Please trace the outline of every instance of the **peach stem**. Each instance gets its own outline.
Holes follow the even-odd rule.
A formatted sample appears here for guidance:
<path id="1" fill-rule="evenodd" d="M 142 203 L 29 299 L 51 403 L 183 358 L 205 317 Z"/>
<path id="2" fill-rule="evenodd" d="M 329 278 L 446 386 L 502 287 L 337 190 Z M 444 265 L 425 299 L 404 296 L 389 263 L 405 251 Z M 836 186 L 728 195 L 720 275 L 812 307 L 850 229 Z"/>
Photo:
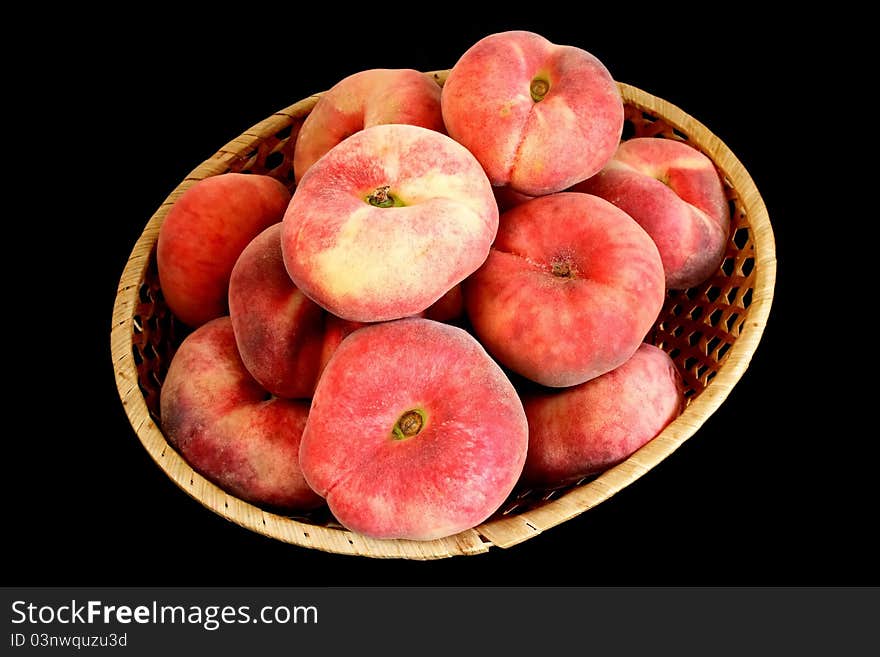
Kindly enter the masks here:
<path id="1" fill-rule="evenodd" d="M 399 418 L 392 431 L 395 439 L 401 440 L 415 436 L 422 430 L 424 423 L 424 413 L 417 409 L 413 409 L 406 412 Z"/>
<path id="2" fill-rule="evenodd" d="M 551 272 L 554 276 L 562 278 L 575 278 L 575 270 L 571 262 L 566 259 L 562 260 L 556 260 L 551 263 Z"/>
<path id="3" fill-rule="evenodd" d="M 373 206 L 385 208 L 395 205 L 393 197 L 389 194 L 390 186 L 388 185 L 384 185 L 379 187 L 378 187 L 367 197 L 367 201 Z"/>
<path id="4" fill-rule="evenodd" d="M 530 88 L 530 94 L 534 102 L 540 102 L 545 97 L 549 90 L 550 86 L 547 80 L 539 78 L 535 78 L 531 81 Z"/>

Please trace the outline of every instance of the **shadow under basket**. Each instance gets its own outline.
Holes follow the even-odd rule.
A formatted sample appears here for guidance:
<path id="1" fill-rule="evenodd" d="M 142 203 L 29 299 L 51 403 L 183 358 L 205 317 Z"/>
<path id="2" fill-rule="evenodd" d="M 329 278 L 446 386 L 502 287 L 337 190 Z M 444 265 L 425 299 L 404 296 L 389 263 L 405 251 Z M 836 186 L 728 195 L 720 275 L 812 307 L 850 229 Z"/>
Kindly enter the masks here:
<path id="1" fill-rule="evenodd" d="M 669 353 L 684 378 L 687 408 L 664 431 L 622 463 L 596 476 L 553 490 L 516 489 L 498 511 L 479 526 L 444 539 L 421 541 L 372 539 L 342 528 L 326 508 L 301 516 L 285 515 L 255 506 L 221 490 L 191 468 L 167 442 L 159 425 L 159 392 L 173 354 L 188 330 L 169 312 L 163 298 L 156 269 L 155 249 L 161 223 L 178 197 L 194 183 L 206 177 L 235 171 L 271 175 L 293 189 L 293 151 L 298 131 L 320 95 L 314 95 L 273 114 L 221 148 L 215 155 L 198 166 L 178 185 L 150 219 L 130 255 L 120 281 L 114 307 L 111 331 L 111 352 L 119 395 L 134 431 L 155 462 L 183 490 L 215 513 L 254 532 L 296 545 L 328 552 L 383 558 L 432 559 L 483 553 L 494 547 L 507 548 L 525 541 L 596 506 L 649 471 L 687 440 L 721 404 L 747 368 L 763 332 L 771 308 L 776 272 L 775 242 L 767 210 L 750 176 L 732 152 L 707 128 L 674 105 L 634 87 L 620 83 L 626 111 L 625 137 L 655 137 L 685 141 L 711 158 L 722 176 L 731 211 L 731 228 L 726 253 L 718 271 L 699 287 L 668 293 L 663 310 L 646 339 Z M 442 86 L 449 71 L 426 73 Z"/>

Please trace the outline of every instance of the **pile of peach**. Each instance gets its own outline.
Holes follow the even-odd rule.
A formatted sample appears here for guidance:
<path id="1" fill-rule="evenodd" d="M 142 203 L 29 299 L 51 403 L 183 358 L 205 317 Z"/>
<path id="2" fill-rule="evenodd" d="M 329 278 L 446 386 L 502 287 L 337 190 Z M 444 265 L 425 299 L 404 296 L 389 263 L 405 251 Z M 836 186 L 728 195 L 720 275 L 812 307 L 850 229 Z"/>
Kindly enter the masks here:
<path id="1" fill-rule="evenodd" d="M 368 536 L 424 540 L 442 537 L 476 526 L 497 511 L 518 484 L 549 488 L 601 472 L 622 461 L 658 434 L 684 407 L 681 377 L 665 352 L 642 341 L 661 311 L 667 290 L 695 286 L 718 270 L 729 231 L 728 209 L 719 175 L 710 159 L 684 143 L 656 138 L 621 139 L 625 113 L 618 87 L 603 64 L 584 49 L 553 44 L 535 33 L 516 31 L 490 35 L 469 48 L 453 67 L 443 88 L 414 70 L 366 70 L 350 76 L 322 95 L 295 138 L 293 193 L 268 175 L 228 173 L 204 179 L 187 189 L 167 214 L 156 245 L 160 283 L 171 312 L 192 330 L 172 359 L 161 392 L 161 424 L 167 438 L 192 467 L 230 493 L 267 508 L 298 513 L 326 505 L 341 525 Z"/>

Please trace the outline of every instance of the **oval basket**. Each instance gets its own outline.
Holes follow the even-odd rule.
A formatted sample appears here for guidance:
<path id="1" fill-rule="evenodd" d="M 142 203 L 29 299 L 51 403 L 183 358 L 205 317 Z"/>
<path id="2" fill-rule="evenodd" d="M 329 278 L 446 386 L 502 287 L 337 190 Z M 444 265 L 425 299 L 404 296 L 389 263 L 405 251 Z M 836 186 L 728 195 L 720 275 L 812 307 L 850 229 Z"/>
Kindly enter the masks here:
<path id="1" fill-rule="evenodd" d="M 298 131 L 321 94 L 311 96 L 273 114 L 221 148 L 217 153 L 194 169 L 171 193 L 151 218 L 131 253 L 121 277 L 114 306 L 111 331 L 111 351 L 118 392 L 134 431 L 155 462 L 178 486 L 214 513 L 255 532 L 292 544 L 329 552 L 383 558 L 433 559 L 487 552 L 493 546 L 509 548 L 592 508 L 641 477 L 691 437 L 724 400 L 745 371 L 760 340 L 771 307 L 776 273 L 775 242 L 766 207 L 748 172 L 729 149 L 702 124 L 672 104 L 632 86 L 619 83 L 626 110 L 625 137 L 644 136 L 683 140 L 712 158 L 722 177 L 731 208 L 731 230 L 726 254 L 718 272 L 699 287 L 669 293 L 660 316 L 646 340 L 669 352 L 684 378 L 687 401 L 686 410 L 657 437 L 620 464 L 601 474 L 555 490 L 517 489 L 491 518 L 474 528 L 446 538 L 431 541 L 377 540 L 346 530 L 324 509 L 305 516 L 287 516 L 257 507 L 223 491 L 193 470 L 165 440 L 159 425 L 159 392 L 172 355 L 187 331 L 168 311 L 159 286 L 154 252 L 160 227 L 174 201 L 197 180 L 228 172 L 247 172 L 271 175 L 293 188 L 292 155 Z M 449 71 L 426 73 L 442 86 Z"/>

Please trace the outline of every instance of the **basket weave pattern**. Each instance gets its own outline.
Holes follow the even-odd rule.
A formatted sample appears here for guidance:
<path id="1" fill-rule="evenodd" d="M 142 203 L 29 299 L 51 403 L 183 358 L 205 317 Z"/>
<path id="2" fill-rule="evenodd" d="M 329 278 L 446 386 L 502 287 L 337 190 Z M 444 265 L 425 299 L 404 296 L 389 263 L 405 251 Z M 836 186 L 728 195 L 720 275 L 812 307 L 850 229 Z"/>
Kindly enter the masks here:
<path id="1" fill-rule="evenodd" d="M 267 118 L 219 150 L 184 179 L 151 218 L 131 254 L 118 289 L 111 333 L 111 347 L 119 393 L 135 432 L 155 461 L 183 490 L 220 515 L 254 531 L 293 544 L 332 552 L 389 558 L 429 559 L 484 552 L 493 546 L 510 547 L 591 508 L 640 477 L 683 443 L 719 406 L 746 369 L 761 336 L 769 312 L 775 280 L 775 248 L 767 211 L 749 175 L 731 152 L 703 126 L 676 107 L 629 85 L 619 84 L 626 108 L 625 137 L 645 136 L 684 140 L 711 158 L 722 176 L 731 210 L 731 231 L 724 260 L 715 275 L 698 287 L 668 293 L 663 310 L 646 339 L 669 353 L 684 378 L 687 407 L 660 435 L 621 464 L 598 475 L 555 490 L 516 489 L 499 511 L 479 526 L 452 537 L 430 541 L 380 540 L 367 538 L 342 528 L 325 508 L 303 516 L 284 516 L 259 508 L 222 491 L 193 470 L 166 442 L 159 425 L 159 394 L 170 360 L 187 331 L 168 310 L 160 289 L 154 252 L 160 225 L 171 206 L 187 188 L 200 179 L 232 171 L 272 175 L 293 189 L 293 149 L 299 129 L 319 97 L 313 95 Z M 448 71 L 429 73 L 441 86 Z"/>

